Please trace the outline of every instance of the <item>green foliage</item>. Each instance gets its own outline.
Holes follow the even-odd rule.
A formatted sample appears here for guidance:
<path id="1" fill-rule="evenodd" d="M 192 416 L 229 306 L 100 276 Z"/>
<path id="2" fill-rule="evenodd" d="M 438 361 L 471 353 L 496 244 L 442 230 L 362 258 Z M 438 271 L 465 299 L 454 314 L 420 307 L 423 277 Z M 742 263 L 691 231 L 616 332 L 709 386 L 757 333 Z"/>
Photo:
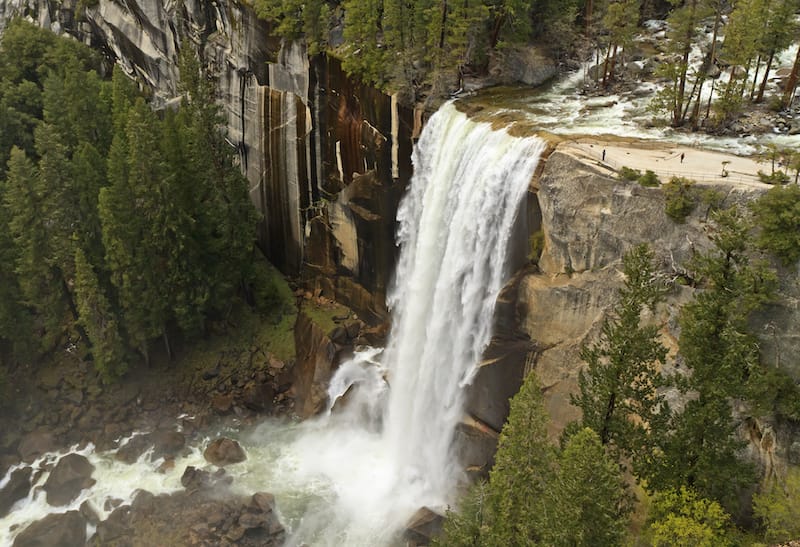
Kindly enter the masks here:
<path id="1" fill-rule="evenodd" d="M 545 241 L 544 232 L 540 229 L 531 234 L 529 238 L 529 247 L 530 245 L 529 259 L 535 263 L 539 260 L 544 249 Z"/>
<path id="2" fill-rule="evenodd" d="M 97 276 L 82 251 L 78 249 L 75 256 L 75 288 L 80 321 L 92 344 L 91 352 L 93 357 L 95 367 L 107 381 L 119 378 L 127 369 L 127 352 L 124 341 L 115 312 L 104 293 Z"/>
<path id="3" fill-rule="evenodd" d="M 668 216 L 676 222 L 684 222 L 687 216 L 695 209 L 697 202 L 696 195 L 693 188 L 694 182 L 685 178 L 679 177 L 674 177 L 662 187 L 665 195 L 665 211 Z"/>
<path id="4" fill-rule="evenodd" d="M 558 547 L 568 547 L 577 545 L 610 546 L 621 545 L 626 532 L 628 509 L 620 470 L 616 461 L 608 455 L 597 433 L 585 427 L 571 436 L 558 457 L 558 471 L 550 484 L 544 501 L 545 521 L 541 536 L 543 545 Z"/>
<path id="5" fill-rule="evenodd" d="M 647 325 L 642 322 L 642 314 L 647 310 L 654 310 L 657 303 L 663 298 L 664 288 L 657 276 L 653 264 L 654 256 L 645 244 L 630 250 L 623 258 L 625 285 L 619 292 L 619 301 L 612 313 L 603 323 L 599 339 L 581 349 L 581 359 L 587 363 L 587 369 L 579 374 L 579 394 L 571 398 L 572 404 L 580 408 L 583 415 L 582 424 L 598 433 L 602 442 L 633 461 L 634 467 L 650 458 L 652 444 L 649 433 L 652 429 L 661 430 L 658 425 L 668 413 L 663 395 L 656 391 L 661 383 L 657 365 L 664 362 L 668 350 L 659 342 L 658 325 Z"/>
<path id="6" fill-rule="evenodd" d="M 490 474 L 490 483 L 487 502 L 490 521 L 481 538 L 484 545 L 525 545 L 537 541 L 544 524 L 544 513 L 542 505 L 548 484 L 552 479 L 555 462 L 555 448 L 547 440 L 547 418 L 540 386 L 535 374 L 529 374 L 519 392 L 512 399 L 509 417 L 500 435 L 494 466 Z"/>
<path id="7" fill-rule="evenodd" d="M 482 535 L 488 522 L 487 507 L 487 494 L 488 488 L 485 482 L 481 481 L 472 485 L 460 501 L 460 505 L 457 511 L 449 509 L 446 513 L 441 536 L 433 540 L 431 544 L 434 547 L 482 547 Z"/>
<path id="8" fill-rule="evenodd" d="M 649 531 L 653 547 L 723 547 L 732 544 L 729 535 L 729 517 L 717 502 L 700 497 L 692 490 L 682 487 L 677 490 L 668 490 L 657 494 L 651 508 Z"/>
<path id="9" fill-rule="evenodd" d="M 774 254 L 787 266 L 796 263 L 800 258 L 800 187 L 795 185 L 773 187 L 751 205 L 756 224 L 759 229 L 756 241 L 760 247 Z"/>
<path id="10" fill-rule="evenodd" d="M 784 480 L 772 482 L 759 493 L 753 497 L 753 511 L 756 517 L 760 519 L 764 526 L 764 540 L 771 544 L 782 543 L 800 537 L 800 470 L 791 467 L 787 472 Z"/>
<path id="11" fill-rule="evenodd" d="M 714 251 L 696 256 L 691 265 L 702 287 L 693 301 L 683 306 L 679 320 L 680 327 L 679 354 L 689 374 L 674 376 L 674 383 L 682 392 L 694 394 L 681 413 L 672 415 L 665 434 L 660 437 L 660 456 L 654 459 L 646 474 L 648 485 L 655 490 L 676 489 L 683 485 L 692 488 L 701 496 L 718 501 L 727 509 L 737 508 L 739 490 L 753 483 L 754 471 L 750 463 L 739 458 L 743 444 L 736 435 L 736 423 L 732 417 L 731 399 L 741 399 L 758 402 L 766 396 L 758 390 L 763 372 L 759 359 L 758 343 L 748 324 L 751 314 L 770 300 L 774 286 L 774 275 L 760 263 L 749 261 L 750 225 L 737 208 L 712 213 L 714 224 L 711 239 L 715 246 Z"/>
<path id="12" fill-rule="evenodd" d="M 766 184 L 775 185 L 781 185 L 788 184 L 791 180 L 788 174 L 781 170 L 776 170 L 769 174 L 766 173 L 759 169 L 758 173 L 758 177 L 760 181 Z"/>
<path id="13" fill-rule="evenodd" d="M 248 196 L 247 185 L 221 132 L 221 117 L 214 98 L 214 88 L 188 47 L 181 50 L 182 91 L 187 98 L 179 111 L 159 116 L 141 98 L 134 84 L 116 68 L 111 82 L 99 76 L 97 56 L 85 46 L 23 23 L 12 22 L 4 33 L 0 49 L 0 112 L 11 117 L 0 141 L 9 160 L 7 173 L 1 173 L 0 272 L 0 336 L 3 347 L 12 347 L 15 359 L 30 355 L 28 339 L 41 338 L 40 351 L 50 351 L 78 332 L 92 351 L 97 368 L 109 379 L 124 372 L 128 347 L 136 347 L 147 359 L 149 343 L 157 336 L 167 337 L 175 325 L 190 337 L 203 332 L 208 318 L 226 314 L 236 293 L 250 285 L 257 215 Z"/>
<path id="14" fill-rule="evenodd" d="M 635 181 L 639 179 L 642 175 L 641 171 L 636 169 L 630 168 L 626 166 L 622 166 L 619 171 L 619 175 L 621 179 L 629 181 Z"/>
<path id="15" fill-rule="evenodd" d="M 648 187 L 658 187 L 660 184 L 660 180 L 654 171 L 647 169 L 643 175 L 638 178 L 638 182 L 641 186 Z"/>

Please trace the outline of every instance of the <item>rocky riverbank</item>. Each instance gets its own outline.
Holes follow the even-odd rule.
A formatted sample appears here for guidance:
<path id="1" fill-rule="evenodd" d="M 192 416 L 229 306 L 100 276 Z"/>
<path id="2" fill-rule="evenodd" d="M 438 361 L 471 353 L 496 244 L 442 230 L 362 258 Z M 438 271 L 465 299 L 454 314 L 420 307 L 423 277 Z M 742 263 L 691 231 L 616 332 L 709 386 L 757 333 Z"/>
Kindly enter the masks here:
<path id="1" fill-rule="evenodd" d="M 228 439 L 207 442 L 214 431 L 243 429 L 269 417 L 294 417 L 296 399 L 304 397 L 301 375 L 303 355 L 314 354 L 314 363 L 331 373 L 337 360 L 370 332 L 349 310 L 316 293 L 297 290 L 295 295 L 299 311 L 275 324 L 275 318 L 257 318 L 245 309 L 236 321 L 210 338 L 177 348 L 172 360 L 160 355 L 151 367 L 135 366 L 122 381 L 107 386 L 76 347 L 38 364 L 11 369 L 0 424 L 0 520 L 42 494 L 54 513 L 34 522 L 0 529 L 0 545 L 16 536 L 13 545 L 121 545 L 281 545 L 284 532 L 269 494 L 255 492 L 249 497 L 231 489 L 234 479 L 224 468 L 248 457 L 236 442 Z M 86 455 L 104 453 L 118 465 L 132 465 L 146 460 L 159 474 L 180 477 L 180 486 L 172 492 L 155 495 L 143 487 L 127 501 L 109 498 L 102 508 L 85 502 L 76 508 L 79 492 L 94 485 L 98 475 Z M 313 343 L 323 342 L 331 347 L 326 364 L 320 361 L 303 333 L 318 332 Z M 205 449 L 205 464 L 197 468 L 185 464 L 187 454 Z M 299 368 L 294 357 L 295 347 L 301 348 Z"/>

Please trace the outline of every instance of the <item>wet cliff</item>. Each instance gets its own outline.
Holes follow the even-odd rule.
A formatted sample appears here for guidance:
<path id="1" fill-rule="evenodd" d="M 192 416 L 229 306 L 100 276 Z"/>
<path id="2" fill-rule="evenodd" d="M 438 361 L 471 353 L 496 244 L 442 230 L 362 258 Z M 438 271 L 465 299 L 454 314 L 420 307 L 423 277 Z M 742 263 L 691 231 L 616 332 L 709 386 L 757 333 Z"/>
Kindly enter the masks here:
<path id="1" fill-rule="evenodd" d="M 45 28 L 70 35 L 102 51 L 152 92 L 158 105 L 178 100 L 178 53 L 183 46 L 195 48 L 215 79 L 231 146 L 237 147 L 242 167 L 250 183 L 250 195 L 263 215 L 258 238 L 269 259 L 287 274 L 303 277 L 309 285 L 319 287 L 329 296 L 347 303 L 369 320 L 385 318 L 385 293 L 396 256 L 394 210 L 411 173 L 410 160 L 415 114 L 388 95 L 354 81 L 341 70 L 338 60 L 322 55 L 310 58 L 301 42 L 284 42 L 272 36 L 269 24 L 259 19 L 247 4 L 233 0 L 216 1 L 206 0 L 102 0 L 95 2 L 32 0 L 1 0 L 0 5 L 0 29 L 10 17 L 23 17 Z"/>

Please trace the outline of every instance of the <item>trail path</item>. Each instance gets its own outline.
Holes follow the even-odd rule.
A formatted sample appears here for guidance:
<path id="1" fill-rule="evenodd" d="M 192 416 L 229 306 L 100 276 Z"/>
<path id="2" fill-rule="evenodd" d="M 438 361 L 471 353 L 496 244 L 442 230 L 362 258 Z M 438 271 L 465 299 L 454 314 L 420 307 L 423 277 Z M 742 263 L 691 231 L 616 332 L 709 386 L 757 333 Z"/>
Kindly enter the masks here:
<path id="1" fill-rule="evenodd" d="M 771 168 L 769 163 L 759 163 L 754 158 L 737 156 L 732 154 L 660 142 L 640 141 L 629 143 L 593 137 L 583 137 L 561 143 L 557 149 L 611 171 L 617 171 L 623 166 L 644 171 L 648 169 L 654 171 L 664 183 L 674 176 L 685 177 L 701 183 L 727 183 L 732 186 L 769 187 L 758 179 L 758 170 L 769 173 Z M 724 168 L 727 172 L 727 176 L 723 177 L 723 162 L 728 162 Z M 603 161 L 603 150 L 606 156 Z"/>

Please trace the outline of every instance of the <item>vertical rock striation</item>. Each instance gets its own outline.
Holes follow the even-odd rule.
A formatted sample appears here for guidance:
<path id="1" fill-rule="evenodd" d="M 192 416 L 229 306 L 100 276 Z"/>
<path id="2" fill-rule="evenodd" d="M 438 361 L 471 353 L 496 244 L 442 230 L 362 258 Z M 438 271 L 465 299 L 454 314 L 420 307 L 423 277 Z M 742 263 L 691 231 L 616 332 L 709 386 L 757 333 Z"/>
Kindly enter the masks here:
<path id="1" fill-rule="evenodd" d="M 234 0 L 101 0 L 91 7 L 78 9 L 76 0 L 0 0 L 0 30 L 11 17 L 21 17 L 58 33 L 66 33 L 104 52 L 154 93 L 157 106 L 178 100 L 178 54 L 181 47 L 196 47 L 216 80 L 230 144 L 238 150 L 242 168 L 249 181 L 251 197 L 263 215 L 258 238 L 267 255 L 283 272 L 304 277 L 372 319 L 385 319 L 385 290 L 396 258 L 394 213 L 411 171 L 410 160 L 415 113 L 381 92 L 350 80 L 336 59 L 320 56 L 310 59 L 301 42 L 285 42 L 271 35 L 269 23 L 259 19 L 247 4 Z"/>

